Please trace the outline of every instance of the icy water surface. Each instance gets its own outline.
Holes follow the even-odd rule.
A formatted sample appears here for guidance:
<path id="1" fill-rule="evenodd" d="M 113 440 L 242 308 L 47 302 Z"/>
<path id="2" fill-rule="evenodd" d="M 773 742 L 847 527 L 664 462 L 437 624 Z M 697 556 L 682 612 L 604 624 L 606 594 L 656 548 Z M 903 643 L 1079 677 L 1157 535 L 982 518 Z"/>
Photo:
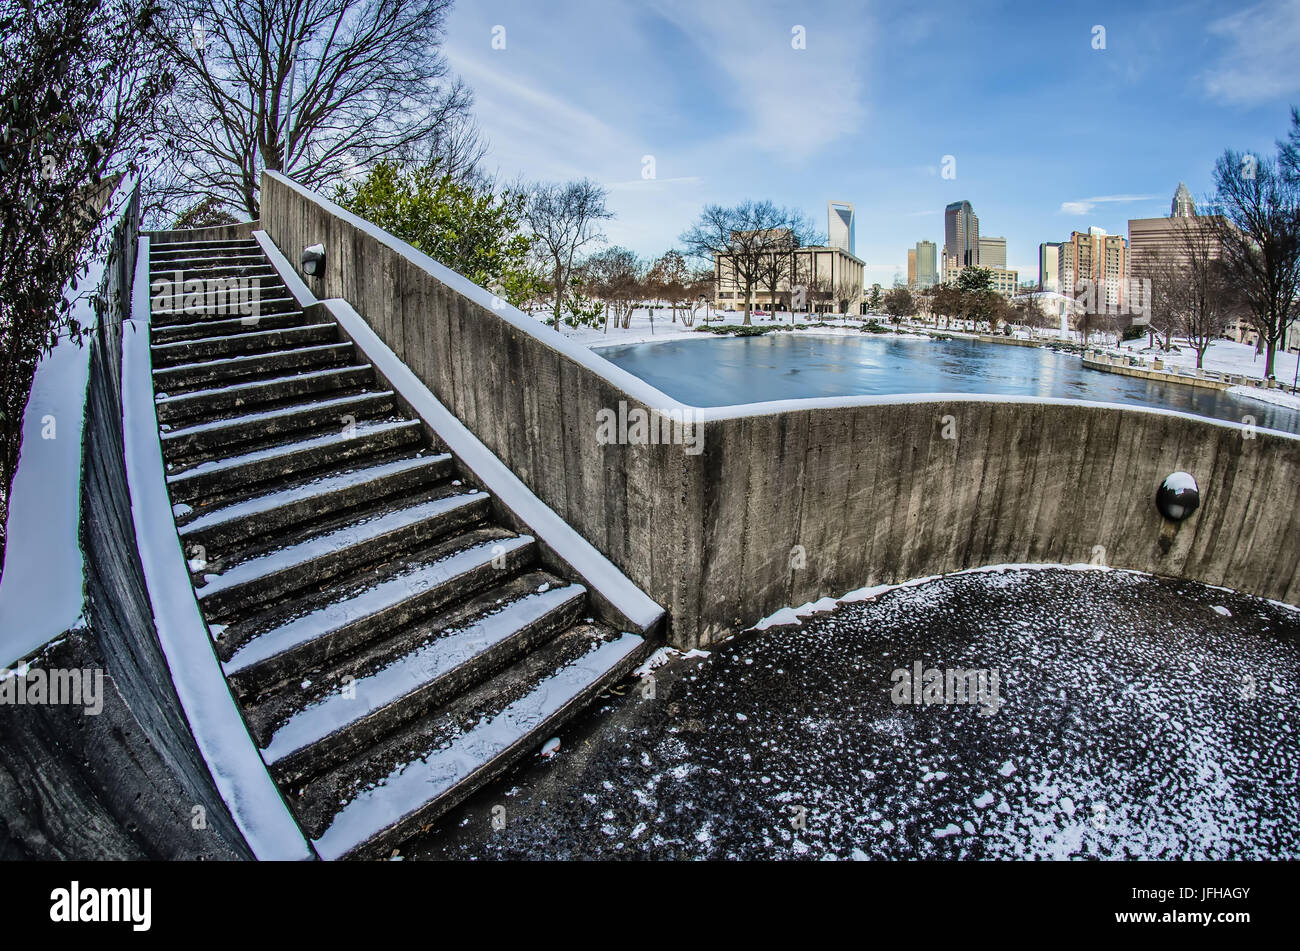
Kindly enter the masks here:
<path id="1" fill-rule="evenodd" d="M 1077 355 L 1043 349 L 957 340 L 946 341 L 864 335 L 860 337 L 809 336 L 774 333 L 759 337 L 691 339 L 600 348 L 600 355 L 677 399 L 694 406 L 719 406 L 774 400 L 835 396 L 929 393 L 952 393 L 1038 396 L 1130 404 L 1176 410 L 1238 423 L 1250 415 L 1257 426 L 1300 434 L 1300 411 L 1183 384 L 1160 383 L 1084 368 Z"/>

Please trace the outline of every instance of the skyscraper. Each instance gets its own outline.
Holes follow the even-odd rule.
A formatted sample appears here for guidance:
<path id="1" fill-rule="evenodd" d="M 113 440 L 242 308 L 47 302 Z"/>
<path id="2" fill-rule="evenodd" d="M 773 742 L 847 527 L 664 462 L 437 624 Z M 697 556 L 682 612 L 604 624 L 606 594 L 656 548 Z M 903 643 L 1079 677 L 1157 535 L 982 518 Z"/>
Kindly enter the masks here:
<path id="1" fill-rule="evenodd" d="M 937 285 L 939 278 L 937 264 L 937 249 L 935 243 L 931 241 L 923 240 L 917 242 L 914 250 L 916 265 L 916 283 L 919 288 L 925 288 Z"/>
<path id="2" fill-rule="evenodd" d="M 915 247 L 907 250 L 907 287 L 912 288 L 917 287 L 917 255 Z"/>
<path id="3" fill-rule="evenodd" d="M 1056 242 L 1046 242 L 1040 244 L 1039 253 L 1039 290 L 1045 292 L 1060 292 L 1061 288 L 1059 276 L 1059 254 L 1062 243 Z"/>
<path id="4" fill-rule="evenodd" d="M 964 200 L 949 204 L 945 211 L 945 252 L 947 265 L 953 269 L 968 266 L 976 266 L 980 264 L 979 233 L 979 222 L 970 202 Z"/>
<path id="5" fill-rule="evenodd" d="M 854 207 L 852 203 L 846 202 L 828 201 L 828 243 L 830 247 L 839 248 L 854 255 L 855 233 Z"/>
<path id="6" fill-rule="evenodd" d="M 1171 203 L 1171 217 L 1178 217 L 1187 218 L 1196 216 L 1195 204 L 1190 192 L 1184 183 L 1180 182 Z"/>
<path id="7" fill-rule="evenodd" d="M 1073 232 L 1068 240 L 1060 245 L 1058 252 L 1058 270 L 1062 293 L 1076 298 L 1086 297 L 1085 304 L 1097 312 L 1119 313 L 1129 303 L 1127 296 L 1127 281 L 1129 274 L 1129 251 L 1126 239 L 1118 235 L 1109 235 L 1100 228 L 1090 227 L 1087 233 Z"/>
<path id="8" fill-rule="evenodd" d="M 979 266 L 984 267 L 991 267 L 1006 268 L 1006 237 L 980 236 L 979 241 Z"/>

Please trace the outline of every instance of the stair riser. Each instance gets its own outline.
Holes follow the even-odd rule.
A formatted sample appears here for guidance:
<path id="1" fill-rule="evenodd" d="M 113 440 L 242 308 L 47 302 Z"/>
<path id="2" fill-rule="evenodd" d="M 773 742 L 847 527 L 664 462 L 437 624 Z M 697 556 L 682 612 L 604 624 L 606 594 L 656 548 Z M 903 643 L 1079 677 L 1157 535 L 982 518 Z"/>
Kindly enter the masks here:
<path id="1" fill-rule="evenodd" d="M 207 337 L 202 339 L 157 345 L 152 348 L 153 366 L 157 368 L 175 366 L 209 360 L 271 352 L 292 348 L 329 344 L 338 340 L 337 326 L 325 325 L 262 332 L 254 328 L 247 328 L 241 333 L 227 337 Z"/>
<path id="2" fill-rule="evenodd" d="M 560 727 L 590 705 L 601 692 L 630 674 L 648 653 L 649 645 L 645 645 L 614 666 L 603 676 L 580 691 L 555 713 L 543 720 L 512 746 L 484 764 L 460 783 L 399 820 L 385 830 L 343 856 L 347 859 L 371 859 L 388 856 L 402 841 L 461 803 L 488 783 L 500 776 L 522 758 L 535 754 L 544 741 L 559 731 Z"/>
<path id="3" fill-rule="evenodd" d="M 187 532 L 183 525 L 179 533 L 185 545 L 198 544 L 213 551 L 257 537 L 290 530 L 308 521 L 333 515 L 365 502 L 416 491 L 455 474 L 454 460 L 449 459 L 416 469 L 406 471 L 328 493 L 298 500 L 258 514 L 201 530 Z"/>
<path id="4" fill-rule="evenodd" d="M 160 423 L 174 424 L 195 422 L 205 418 L 209 419 L 240 410 L 255 411 L 259 408 L 316 395 L 327 398 L 339 391 L 367 386 L 373 382 L 373 371 L 368 367 L 355 367 L 312 379 L 290 377 L 272 385 L 263 386 L 240 392 L 218 391 L 165 401 L 155 404 Z"/>
<path id="5" fill-rule="evenodd" d="M 234 322 L 255 328 L 255 322 L 265 318 L 290 314 L 301 314 L 302 310 L 298 303 L 288 292 L 287 288 L 269 288 L 245 307 L 227 306 L 224 311 L 219 308 L 200 308 L 195 313 L 164 311 L 156 311 L 151 314 L 150 324 L 155 337 L 154 342 L 158 342 L 158 332 L 193 325 L 205 328 L 209 325 Z"/>
<path id="6" fill-rule="evenodd" d="M 170 483 L 173 502 L 191 502 L 205 496 L 214 496 L 236 489 L 246 489 L 271 479 L 302 475 L 327 467 L 336 467 L 353 460 L 420 443 L 423 433 L 415 426 L 359 435 L 354 438 L 320 447 L 314 447 L 271 459 L 259 460 L 217 471 L 206 472 L 177 479 Z"/>
<path id="7" fill-rule="evenodd" d="M 492 646 L 466 663 L 433 681 L 425 683 L 396 702 L 376 711 L 321 741 L 271 765 L 272 776 L 284 784 L 301 782 L 333 766 L 376 742 L 387 734 L 435 708 L 458 694 L 479 684 L 573 624 L 586 608 L 586 597 L 579 597 Z M 272 731 L 267 731 L 257 739 L 263 747 L 269 742 Z"/>
<path id="8" fill-rule="evenodd" d="M 331 407 L 312 407 L 289 416 L 243 423 L 234 422 L 217 430 L 187 434 L 163 434 L 162 446 L 165 462 L 175 465 L 192 465 L 211 458 L 218 458 L 244 451 L 253 443 L 329 427 L 340 429 L 348 424 L 379 417 L 394 411 L 395 401 L 391 396 L 363 397 Z"/>
<path id="9" fill-rule="evenodd" d="M 332 347 L 306 350 L 273 352 L 236 363 L 219 362 L 212 365 L 166 368 L 155 371 L 155 388 L 161 392 L 171 392 L 181 389 L 202 386 L 209 388 L 215 384 L 243 382 L 252 377 L 284 374 L 290 371 L 311 368 L 320 369 L 345 362 L 351 355 L 351 344 L 341 344 Z"/>
<path id="10" fill-rule="evenodd" d="M 196 322 L 192 324 L 179 324 L 168 327 L 153 326 L 151 333 L 151 342 L 156 345 L 171 344 L 185 341 L 200 340 L 207 337 L 231 335 L 277 329 L 286 329 L 301 326 L 306 323 L 306 317 L 300 311 L 292 310 L 283 313 Z"/>
<path id="11" fill-rule="evenodd" d="M 380 536 L 333 552 L 323 557 L 205 596 L 202 588 L 195 589 L 207 619 L 220 621 L 236 610 L 247 610 L 300 590 L 317 587 L 346 573 L 389 556 L 422 546 L 482 521 L 490 511 L 487 499 L 482 499 L 433 518 L 400 528 Z"/>
<path id="12" fill-rule="evenodd" d="M 333 630 L 328 634 L 229 675 L 229 684 L 239 697 L 251 697 L 269 689 L 306 668 L 329 663 L 458 599 L 469 597 L 500 581 L 503 577 L 534 565 L 537 557 L 536 545 L 531 544 L 506 550 L 500 569 L 487 562 L 386 609 Z M 218 644 L 218 653 L 225 661 L 239 644 Z"/>

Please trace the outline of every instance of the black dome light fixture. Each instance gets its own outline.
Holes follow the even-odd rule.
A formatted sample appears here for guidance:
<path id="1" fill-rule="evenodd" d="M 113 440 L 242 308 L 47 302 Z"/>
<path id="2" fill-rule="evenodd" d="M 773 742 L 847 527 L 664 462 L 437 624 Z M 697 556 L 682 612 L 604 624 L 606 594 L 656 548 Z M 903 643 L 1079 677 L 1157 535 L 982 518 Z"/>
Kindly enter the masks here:
<path id="1" fill-rule="evenodd" d="M 305 248 L 302 257 L 302 269 L 306 275 L 316 277 L 322 277 L 325 269 L 325 247 L 320 243 Z"/>
<path id="2" fill-rule="evenodd" d="M 1156 504 L 1162 515 L 1171 521 L 1178 522 L 1187 518 L 1198 508 L 1200 499 L 1199 489 L 1195 479 L 1191 474 L 1183 471 L 1177 471 L 1166 477 L 1161 484 L 1156 495 Z"/>

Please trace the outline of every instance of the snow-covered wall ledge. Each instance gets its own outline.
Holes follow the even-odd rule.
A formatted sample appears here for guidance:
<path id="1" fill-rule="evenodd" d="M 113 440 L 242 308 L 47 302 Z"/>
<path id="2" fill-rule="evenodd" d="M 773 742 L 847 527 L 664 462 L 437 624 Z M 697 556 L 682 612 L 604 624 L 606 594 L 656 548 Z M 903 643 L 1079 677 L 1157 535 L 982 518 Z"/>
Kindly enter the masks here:
<path id="1" fill-rule="evenodd" d="M 1200 580 L 1284 601 L 1300 602 L 1300 439 L 1177 413 L 1061 400 L 942 395 L 801 400 L 693 411 L 517 310 L 392 236 L 279 175 L 264 175 L 260 225 L 295 266 L 306 246 L 320 243 L 327 249 L 324 277 L 304 279 L 318 299 L 344 298 L 433 393 L 536 494 L 671 614 L 671 641 L 682 647 L 704 646 L 781 608 L 860 587 L 991 564 L 1093 562 Z M 695 413 L 697 446 L 607 444 L 598 437 L 600 414 L 655 409 Z M 1157 486 L 1177 468 L 1192 472 L 1201 484 L 1202 509 L 1178 527 L 1164 521 L 1153 504 Z"/>

